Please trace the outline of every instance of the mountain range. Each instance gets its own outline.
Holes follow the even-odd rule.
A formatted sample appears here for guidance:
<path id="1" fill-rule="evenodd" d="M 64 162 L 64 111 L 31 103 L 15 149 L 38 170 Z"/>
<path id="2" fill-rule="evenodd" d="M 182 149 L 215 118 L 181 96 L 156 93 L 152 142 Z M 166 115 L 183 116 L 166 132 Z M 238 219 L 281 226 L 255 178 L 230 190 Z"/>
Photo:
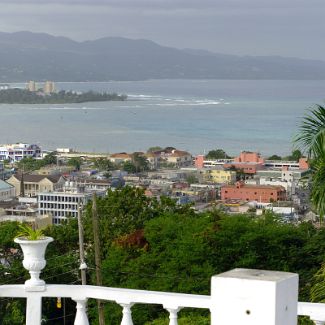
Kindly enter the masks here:
<path id="1" fill-rule="evenodd" d="M 203 50 L 185 49 L 178 49 L 159 45 L 151 41 L 141 39 L 137 40 L 115 37 L 110 37 L 89 41 L 78 42 L 65 37 L 58 37 L 42 33 L 21 32 L 11 33 L 0 33 L 0 82 L 24 82 L 28 80 L 81 81 L 136 80 L 157 79 L 312 79 L 325 79 L 325 61 L 310 60 L 295 58 L 288 58 L 277 56 L 240 56 L 215 53 Z"/>

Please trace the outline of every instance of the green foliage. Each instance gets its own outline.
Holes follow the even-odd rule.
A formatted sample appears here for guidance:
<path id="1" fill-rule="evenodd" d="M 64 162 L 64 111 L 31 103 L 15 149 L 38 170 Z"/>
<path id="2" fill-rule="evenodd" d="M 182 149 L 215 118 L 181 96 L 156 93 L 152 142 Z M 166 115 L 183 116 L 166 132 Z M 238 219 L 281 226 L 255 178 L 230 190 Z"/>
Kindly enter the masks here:
<path id="1" fill-rule="evenodd" d="M 204 316 L 192 314 L 185 316 L 180 316 L 178 319 L 178 324 L 181 325 L 210 325 L 210 320 L 209 316 Z M 145 323 L 145 325 L 168 325 L 169 323 L 169 319 L 167 318 L 161 318 L 159 319 L 153 320 L 149 322 Z"/>
<path id="2" fill-rule="evenodd" d="M 147 158 L 143 155 L 139 153 L 134 153 L 132 156 L 132 161 L 135 167 L 135 171 L 137 172 L 141 172 L 149 170 L 149 164 Z"/>
<path id="3" fill-rule="evenodd" d="M 308 158 L 312 159 L 312 174 L 311 178 L 312 182 L 311 200 L 314 207 L 321 217 L 321 222 L 325 214 L 325 174 L 324 170 L 325 162 L 325 108 L 319 105 L 315 105 L 315 107 L 309 111 L 308 115 L 305 116 L 300 125 L 298 134 L 295 138 L 295 144 L 308 154 Z"/>
<path id="4" fill-rule="evenodd" d="M 98 158 L 93 161 L 94 162 L 94 166 L 96 169 L 97 167 L 99 171 L 110 171 L 115 169 L 116 167 L 110 160 L 100 157 L 102 158 Z"/>
<path id="5" fill-rule="evenodd" d="M 48 165 L 55 164 L 57 159 L 55 151 L 47 155 L 42 159 L 36 159 L 31 157 L 27 157 L 20 160 L 17 164 L 18 168 L 26 172 L 31 171 L 37 170 Z"/>
<path id="6" fill-rule="evenodd" d="M 42 230 L 40 229 L 34 229 L 30 226 L 26 224 L 21 224 L 18 226 L 19 230 L 17 234 L 16 235 L 16 239 L 17 237 L 21 237 L 21 238 L 33 241 L 42 239 L 44 238 L 44 234 Z"/>
<path id="7" fill-rule="evenodd" d="M 282 157 L 275 154 L 267 158 L 269 160 L 282 160 Z"/>
<path id="8" fill-rule="evenodd" d="M 41 93 L 35 92 L 31 92 L 27 90 L 23 89 L 9 89 L 5 90 L 0 90 L 0 103 L 6 103 L 11 104 L 15 103 L 22 104 L 49 104 L 72 103 L 92 102 L 99 101 L 123 101 L 127 99 L 127 95 L 119 95 L 115 93 L 109 93 L 105 92 L 101 93 L 90 91 L 82 93 L 78 93 L 70 91 L 66 91 L 62 90 L 58 92 L 45 95 Z"/>
<path id="9" fill-rule="evenodd" d="M 149 148 L 148 148 L 147 152 L 150 153 L 152 153 L 156 151 L 163 150 L 163 148 L 159 146 L 154 146 Z"/>
<path id="10" fill-rule="evenodd" d="M 192 174 L 188 174 L 190 175 L 187 175 L 186 179 L 187 183 L 191 184 L 198 183 L 199 181 L 196 175 Z"/>
<path id="11" fill-rule="evenodd" d="M 206 159 L 228 159 L 232 157 L 228 156 L 226 152 L 222 149 L 215 149 L 217 150 L 213 150 L 209 151 L 207 155 L 206 154 Z"/>
<path id="12" fill-rule="evenodd" d="M 325 108 L 320 105 L 316 105 L 310 109 L 307 115 L 303 118 L 299 127 L 299 131 L 294 140 L 295 144 L 301 149 L 308 154 L 308 158 L 317 158 L 323 156 L 325 149 Z"/>
<path id="13" fill-rule="evenodd" d="M 72 166 L 76 169 L 75 170 L 79 171 L 81 167 L 82 163 L 82 159 L 79 157 L 74 157 L 69 159 L 67 164 L 70 166 Z"/>
<path id="14" fill-rule="evenodd" d="M 125 161 L 122 165 L 122 170 L 127 172 L 131 174 L 136 173 L 137 168 L 136 167 L 134 163 L 130 161 Z"/>
<path id="15" fill-rule="evenodd" d="M 102 267 L 104 286 L 201 294 L 210 294 L 210 276 L 238 267 L 297 272 L 300 280 L 300 300 L 309 301 L 310 289 L 318 283 L 322 283 L 325 277 L 323 272 L 319 274 L 325 255 L 325 228 L 317 229 L 307 222 L 297 225 L 283 224 L 269 212 L 258 219 L 247 215 L 229 216 L 217 210 L 203 213 L 195 213 L 190 206 L 178 206 L 171 198 L 162 197 L 160 201 L 144 196 L 144 190 L 128 187 L 109 192 L 106 197 L 97 199 L 97 204 L 100 227 L 100 240 L 102 247 Z M 80 283 L 78 265 L 78 234 L 77 219 L 70 218 L 66 224 L 59 226 L 52 226 L 45 230 L 45 235 L 55 238 L 55 243 L 47 247 L 47 266 L 41 276 L 49 283 Z M 0 272 L 8 274 L 3 277 L 2 283 L 22 283 L 27 276 L 22 267 L 20 252 L 12 254 L 12 239 L 17 230 L 17 223 L 0 223 L 1 256 L 7 262 L 0 265 Z M 135 305 L 132 309 L 134 324 L 164 324 L 168 316 L 161 306 Z M 93 249 L 93 237 L 91 217 L 91 203 L 86 208 L 84 217 L 86 257 L 88 266 L 87 283 L 95 285 Z M 0 320 L 9 319 L 12 312 L 12 324 L 22 324 L 21 317 L 24 313 L 24 301 L 14 305 L 12 299 L 5 304 L 0 303 Z M 179 316 L 179 324 L 197 324 L 204 325 L 209 323 L 208 311 L 182 310 Z M 121 307 L 114 303 L 105 303 L 106 323 L 111 324 L 119 324 L 121 317 Z M 44 299 L 43 314 L 48 319 L 62 316 L 62 311 L 56 309 L 53 299 Z M 89 312 L 92 324 L 97 324 L 96 303 L 90 299 Z M 67 300 L 66 313 L 75 313 L 75 304 Z M 308 320 L 300 318 L 299 325 L 309 325 Z"/>

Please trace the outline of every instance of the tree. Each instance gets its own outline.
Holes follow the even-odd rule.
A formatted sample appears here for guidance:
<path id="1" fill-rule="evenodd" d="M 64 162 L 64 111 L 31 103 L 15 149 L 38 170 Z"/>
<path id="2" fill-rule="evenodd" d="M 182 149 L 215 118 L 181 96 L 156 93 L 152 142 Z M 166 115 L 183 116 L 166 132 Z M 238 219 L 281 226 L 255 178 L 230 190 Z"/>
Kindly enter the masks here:
<path id="1" fill-rule="evenodd" d="M 154 147 L 149 147 L 147 151 L 147 153 L 152 153 L 156 151 L 162 150 L 163 148 L 159 146 L 152 146 Z"/>
<path id="2" fill-rule="evenodd" d="M 109 171 L 114 170 L 115 166 L 111 161 L 106 158 L 101 157 L 94 160 L 94 166 L 100 170 L 98 171 Z"/>
<path id="3" fill-rule="evenodd" d="M 136 169 L 136 173 L 137 172 L 145 171 L 149 169 L 149 165 L 148 161 L 146 157 L 140 153 L 134 153 L 132 156 L 132 161 Z"/>
<path id="4" fill-rule="evenodd" d="M 222 149 L 215 149 L 217 150 L 213 150 L 209 151 L 207 155 L 206 154 L 206 159 L 228 159 L 232 157 L 228 156 L 226 152 Z"/>
<path id="5" fill-rule="evenodd" d="M 186 179 L 187 183 L 192 184 L 198 183 L 199 181 L 196 175 L 192 174 L 188 174 L 190 175 L 187 175 Z"/>
<path id="6" fill-rule="evenodd" d="M 317 105 L 309 111 L 309 114 L 304 117 L 300 125 L 298 134 L 295 138 L 295 143 L 302 151 L 307 153 L 308 158 L 312 160 L 311 168 L 312 172 L 311 181 L 312 179 L 311 201 L 317 212 L 319 213 L 321 223 L 325 213 L 325 137 L 325 107 Z"/>
<path id="7" fill-rule="evenodd" d="M 127 172 L 133 174 L 131 173 L 136 173 L 137 168 L 136 167 L 134 163 L 130 161 L 124 161 L 126 162 L 122 163 L 122 169 Z"/>
<path id="8" fill-rule="evenodd" d="M 79 171 L 81 167 L 82 163 L 82 161 L 80 157 L 74 157 L 69 159 L 67 164 L 70 166 L 72 166 L 76 169 L 75 170 Z"/>
<path id="9" fill-rule="evenodd" d="M 294 150 L 293 150 L 291 154 L 291 155 L 288 156 L 284 158 L 285 160 L 294 161 L 299 161 L 299 159 L 303 156 L 302 152 L 298 149 Z"/>
<path id="10" fill-rule="evenodd" d="M 267 158 L 269 160 L 282 160 L 282 157 L 275 154 Z"/>

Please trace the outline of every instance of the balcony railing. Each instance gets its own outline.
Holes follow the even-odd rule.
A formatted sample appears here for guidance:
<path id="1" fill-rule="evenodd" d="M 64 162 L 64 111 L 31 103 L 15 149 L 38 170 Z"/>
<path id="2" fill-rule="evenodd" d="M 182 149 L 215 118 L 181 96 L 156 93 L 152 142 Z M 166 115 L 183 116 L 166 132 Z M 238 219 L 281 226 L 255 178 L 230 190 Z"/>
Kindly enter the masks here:
<path id="1" fill-rule="evenodd" d="M 24 267 L 28 269 L 32 278 L 20 285 L 0 285 L 0 298 L 25 298 L 27 303 L 26 312 L 26 325 L 40 325 L 42 318 L 42 298 L 70 298 L 75 301 L 76 305 L 75 325 L 89 325 L 87 314 L 87 299 L 96 299 L 118 303 L 123 309 L 123 315 L 121 325 L 133 325 L 132 316 L 132 306 L 136 304 L 153 304 L 160 305 L 169 312 L 169 325 L 178 325 L 178 312 L 184 308 L 210 309 L 212 325 L 297 325 L 297 315 L 307 316 L 317 325 L 325 325 L 325 304 L 298 302 L 298 275 L 293 273 L 242 269 L 237 269 L 212 277 L 211 282 L 211 295 L 198 295 L 103 287 L 84 285 L 56 285 L 46 284 L 38 278 L 42 267 L 40 262 L 42 258 L 38 259 L 33 256 L 35 249 L 35 244 L 32 253 L 25 254 Z"/>

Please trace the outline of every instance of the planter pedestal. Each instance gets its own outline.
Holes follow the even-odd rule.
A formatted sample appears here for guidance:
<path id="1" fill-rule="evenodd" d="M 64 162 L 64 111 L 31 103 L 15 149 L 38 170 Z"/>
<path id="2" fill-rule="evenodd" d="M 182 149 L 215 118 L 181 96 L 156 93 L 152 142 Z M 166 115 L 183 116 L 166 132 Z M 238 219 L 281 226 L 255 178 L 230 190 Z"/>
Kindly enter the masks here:
<path id="1" fill-rule="evenodd" d="M 39 278 L 41 271 L 46 265 L 45 255 L 45 251 L 48 244 L 53 241 L 53 238 L 47 237 L 37 240 L 28 240 L 22 237 L 17 237 L 14 241 L 20 245 L 22 249 L 24 256 L 23 265 L 25 269 L 29 271 L 31 278 L 25 282 L 25 291 L 45 291 L 45 282 Z"/>

